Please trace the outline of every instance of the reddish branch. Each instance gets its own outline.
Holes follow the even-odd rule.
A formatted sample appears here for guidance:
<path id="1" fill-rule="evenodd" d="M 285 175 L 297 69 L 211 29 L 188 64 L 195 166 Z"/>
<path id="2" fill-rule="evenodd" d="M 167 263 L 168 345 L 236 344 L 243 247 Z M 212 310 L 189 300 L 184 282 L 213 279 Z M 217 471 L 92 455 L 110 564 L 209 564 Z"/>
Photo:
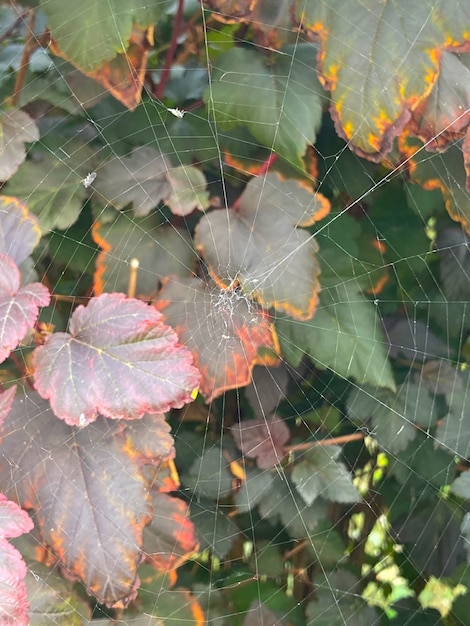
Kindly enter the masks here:
<path id="1" fill-rule="evenodd" d="M 35 13 L 32 8 L 29 13 L 27 25 L 28 33 L 28 37 L 25 43 L 19 70 L 17 74 L 12 97 L 12 103 L 15 107 L 18 103 L 19 98 L 24 82 L 31 55 L 38 45 L 34 36 Z"/>
<path id="2" fill-rule="evenodd" d="M 166 56 L 164 68 L 163 68 L 160 81 L 154 92 L 154 96 L 159 99 L 162 99 L 166 84 L 169 77 L 171 68 L 175 55 L 178 42 L 178 38 L 181 31 L 183 18 L 184 0 L 178 0 L 178 6 L 175 18 L 171 41 Z"/>
<path id="3" fill-rule="evenodd" d="M 320 440 L 313 442 L 308 442 L 294 445 L 290 446 L 285 446 L 284 449 L 286 452 L 290 452 L 303 450 L 307 450 L 316 445 L 320 446 L 324 446 L 335 445 L 346 443 L 356 440 L 364 439 L 365 434 L 361 432 L 357 432 L 351 434 Z"/>

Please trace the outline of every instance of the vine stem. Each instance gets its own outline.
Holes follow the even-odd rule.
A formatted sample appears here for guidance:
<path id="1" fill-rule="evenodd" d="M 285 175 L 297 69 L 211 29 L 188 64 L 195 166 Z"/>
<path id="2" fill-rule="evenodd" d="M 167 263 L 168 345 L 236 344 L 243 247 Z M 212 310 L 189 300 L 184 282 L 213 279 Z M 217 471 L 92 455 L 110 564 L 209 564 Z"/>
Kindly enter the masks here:
<path id="1" fill-rule="evenodd" d="M 12 102 L 13 106 L 17 106 L 20 94 L 23 86 L 31 55 L 37 45 L 34 35 L 35 12 L 33 8 L 29 12 L 27 21 L 28 37 L 24 46 L 19 70 L 17 74 L 12 97 Z"/>
<path id="2" fill-rule="evenodd" d="M 155 90 L 154 95 L 157 99 L 161 100 L 169 77 L 172 64 L 178 43 L 178 37 L 180 33 L 183 19 L 184 0 L 178 0 L 178 6 L 174 22 L 174 26 L 170 43 L 167 53 L 164 66 L 159 84 L 158 85 Z"/>

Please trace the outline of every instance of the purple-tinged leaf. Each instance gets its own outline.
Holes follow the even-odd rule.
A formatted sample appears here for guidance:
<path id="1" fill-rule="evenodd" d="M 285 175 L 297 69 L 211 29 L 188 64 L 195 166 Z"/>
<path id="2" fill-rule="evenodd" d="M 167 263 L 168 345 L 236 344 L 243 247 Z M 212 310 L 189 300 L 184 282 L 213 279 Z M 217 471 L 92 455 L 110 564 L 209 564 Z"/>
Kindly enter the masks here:
<path id="1" fill-rule="evenodd" d="M 41 236 L 41 232 L 37 218 L 29 212 L 28 208 L 19 199 L 8 196 L 0 196 L 0 254 L 4 254 L 10 257 L 15 263 L 20 264 L 30 255 L 38 243 Z"/>
<path id="2" fill-rule="evenodd" d="M 268 316 L 237 289 L 220 289 L 212 284 L 208 284 L 199 278 L 195 278 L 179 279 L 174 278 L 167 280 L 159 294 L 156 306 L 163 311 L 165 320 L 175 329 L 181 340 L 191 351 L 201 375 L 200 389 L 207 401 L 214 399 L 226 390 L 246 385 L 250 382 L 252 367 L 263 360 L 258 357 L 258 350 L 278 351 L 277 340 Z"/>
<path id="3" fill-rule="evenodd" d="M 28 571 L 19 551 L 7 542 L 7 538 L 16 537 L 33 529 L 33 523 L 30 517 L 15 503 L 9 500 L 0 492 L 0 625 L 5 626 L 27 626 L 29 622 L 27 592 L 23 579 Z"/>
<path id="4" fill-rule="evenodd" d="M 20 272 L 14 261 L 5 255 L 0 254 L 0 362 L 4 361 L 26 335 L 35 324 L 40 306 L 48 306 L 50 299 L 49 293 L 46 287 L 39 283 L 33 283 L 20 287 Z"/>
<path id="5" fill-rule="evenodd" d="M 143 549 L 151 563 L 158 569 L 165 572 L 176 568 L 198 549 L 198 545 L 194 525 L 190 522 L 188 505 L 182 500 L 163 493 L 152 493 L 154 514 L 151 523 L 144 529 L 143 540 Z"/>
<path id="6" fill-rule="evenodd" d="M 37 529 L 42 543 L 51 549 L 71 577 L 80 579 L 91 593 L 101 602 L 111 604 L 133 598 L 138 583 L 137 569 L 142 556 L 141 549 L 143 528 L 151 519 L 151 500 L 137 460 L 126 451 L 120 434 L 122 425 L 101 418 L 87 428 L 81 429 L 72 428 L 56 418 L 48 403 L 33 391 L 17 395 L 13 406 L 0 431 L 2 442 L 2 455 L 0 459 L 0 483 L 6 494 L 26 508 L 34 510 Z"/>
<path id="7" fill-rule="evenodd" d="M 192 357 L 187 349 L 179 345 L 176 333 L 162 322 L 162 315 L 152 307 L 138 300 L 126 298 L 123 294 L 104 294 L 90 301 L 87 307 L 79 306 L 72 315 L 68 333 L 57 333 L 50 335 L 45 344 L 35 350 L 33 361 L 35 369 L 35 387 L 44 398 L 49 399 L 54 412 L 69 425 L 84 426 L 95 420 L 98 414 L 115 419 L 137 419 L 146 413 L 161 413 L 173 408 L 179 408 L 191 400 L 191 395 L 199 382 L 199 374 L 192 364 Z"/>
<path id="8" fill-rule="evenodd" d="M 281 418 L 274 416 L 268 419 L 266 418 L 258 418 L 254 420 L 246 420 L 231 427 L 231 433 L 237 445 L 244 455 L 256 459 L 258 467 L 262 469 L 270 469 L 280 462 L 285 455 L 284 449 L 284 445 L 288 440 L 290 436 L 289 428 Z"/>

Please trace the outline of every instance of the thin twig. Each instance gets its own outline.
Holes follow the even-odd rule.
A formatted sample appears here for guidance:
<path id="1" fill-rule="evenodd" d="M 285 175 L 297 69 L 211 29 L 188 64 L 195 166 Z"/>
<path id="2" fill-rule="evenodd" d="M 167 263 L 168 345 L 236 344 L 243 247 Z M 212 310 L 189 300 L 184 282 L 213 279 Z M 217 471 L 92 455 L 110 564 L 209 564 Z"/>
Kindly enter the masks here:
<path id="1" fill-rule="evenodd" d="M 132 258 L 130 262 L 130 268 L 127 293 L 128 298 L 133 298 L 135 297 L 137 281 L 139 265 L 140 265 L 138 258 Z"/>
<path id="2" fill-rule="evenodd" d="M 158 100 L 162 99 L 163 95 L 170 73 L 176 51 L 183 18 L 184 0 L 179 0 L 174 22 L 174 26 L 170 43 L 167 53 L 164 67 L 162 71 L 160 82 L 156 88 L 154 95 Z"/>
<path id="3" fill-rule="evenodd" d="M 307 450 L 315 446 L 324 446 L 335 445 L 345 443 L 352 441 L 364 439 L 366 435 L 362 433 L 354 433 L 347 435 L 340 436 L 332 438 L 309 442 L 299 444 L 295 444 L 291 446 L 285 446 L 284 449 L 287 452 L 292 452 L 296 451 Z"/>
<path id="4" fill-rule="evenodd" d="M 13 106 L 17 106 L 20 94 L 23 86 L 31 55 L 38 45 L 34 36 L 35 12 L 32 8 L 29 12 L 27 26 L 28 32 L 28 36 L 23 49 L 23 52 L 20 66 L 17 74 L 12 97 L 12 102 Z"/>

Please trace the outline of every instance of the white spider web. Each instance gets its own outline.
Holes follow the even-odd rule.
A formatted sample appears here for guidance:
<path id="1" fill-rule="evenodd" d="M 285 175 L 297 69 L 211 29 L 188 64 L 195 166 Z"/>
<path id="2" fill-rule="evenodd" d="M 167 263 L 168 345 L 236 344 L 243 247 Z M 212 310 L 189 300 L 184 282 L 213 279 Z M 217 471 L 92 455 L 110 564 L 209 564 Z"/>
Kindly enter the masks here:
<path id="1" fill-rule="evenodd" d="M 201 461 L 199 466 L 200 474 L 187 479 L 188 467 L 181 461 L 182 491 L 195 509 L 194 519 L 197 528 L 198 518 L 208 514 L 217 519 L 212 528 L 214 542 L 222 542 L 217 525 L 225 524 L 224 530 L 243 538 L 245 560 L 232 564 L 229 550 L 219 558 L 205 552 L 193 567 L 205 571 L 204 583 L 200 582 L 193 591 L 198 595 L 201 606 L 212 624 L 242 623 L 238 609 L 227 613 L 220 604 L 220 588 L 253 588 L 253 583 L 258 590 L 253 611 L 258 617 L 250 623 L 273 623 L 271 614 L 263 614 L 263 610 L 255 605 L 275 600 L 276 594 L 286 594 L 295 599 L 299 586 L 304 588 L 305 598 L 299 602 L 305 605 L 312 600 L 319 599 L 318 610 L 308 623 L 314 624 L 334 615 L 337 624 L 355 624 L 353 616 L 343 614 L 343 596 L 361 599 L 361 590 L 367 585 L 357 586 L 354 576 L 339 581 L 342 574 L 331 570 L 334 564 L 322 558 L 321 549 L 328 550 L 327 539 L 335 540 L 336 530 L 350 518 L 348 506 L 330 506 L 330 515 L 335 517 L 335 524 L 326 530 L 309 528 L 309 507 L 303 503 L 282 465 L 277 465 L 274 471 L 266 470 L 282 482 L 285 488 L 285 498 L 291 498 L 291 507 L 305 531 L 305 539 L 288 537 L 279 524 L 273 528 L 269 538 L 265 539 L 267 522 L 257 512 L 255 506 L 239 517 L 234 507 L 221 496 L 213 499 L 215 503 L 213 512 L 209 510 L 207 491 L 199 487 L 204 480 L 202 459 L 210 451 L 222 461 L 234 416 L 243 422 L 248 407 L 269 424 L 270 412 L 279 409 L 291 424 L 308 432 L 312 441 L 324 438 L 325 432 L 318 422 L 318 405 L 311 398 L 323 397 L 333 411 L 336 406 L 344 406 L 348 389 L 341 376 L 335 375 L 329 368 L 316 370 L 307 357 L 298 368 L 294 368 L 284 361 L 277 369 L 258 368 L 255 372 L 254 383 L 248 387 L 234 390 L 205 406 L 199 399 L 196 405 L 200 413 L 206 413 L 198 428 L 198 438 L 190 438 L 183 418 L 173 417 L 172 423 L 177 451 L 176 463 L 186 455 Z M 422 276 L 416 269 L 416 260 L 423 260 L 423 254 L 410 255 L 393 263 L 387 261 L 373 270 L 349 253 L 340 241 L 334 243 L 342 253 L 348 255 L 355 268 L 362 264 L 364 275 L 356 275 L 355 279 L 363 279 L 377 270 L 388 268 L 400 286 L 402 268 L 416 278 L 418 295 L 403 293 L 403 300 L 398 302 L 381 298 L 381 293 L 372 298 L 380 317 L 389 331 L 389 339 L 396 354 L 407 359 L 407 366 L 410 372 L 421 367 L 423 352 L 427 361 L 440 360 L 442 368 L 456 365 L 456 355 L 444 355 L 432 332 L 434 309 L 439 309 L 444 333 L 450 337 L 455 336 L 454 304 L 460 307 L 460 316 L 465 317 L 467 302 L 449 302 L 435 296 L 438 283 L 429 269 L 426 284 L 421 285 Z M 393 560 L 402 564 L 401 576 L 408 575 L 407 584 L 414 582 L 410 577 L 435 571 L 442 576 L 452 574 L 458 564 L 466 560 L 462 557 L 463 543 L 459 537 L 454 537 L 456 522 L 452 519 L 443 520 L 442 528 L 446 541 L 455 540 L 453 545 L 443 542 L 440 548 L 449 552 L 435 563 L 435 552 L 422 553 L 423 543 L 431 541 L 427 528 L 428 519 L 423 517 L 422 509 L 426 512 L 428 492 L 442 499 L 442 488 L 430 478 L 420 474 L 421 469 L 391 450 L 385 450 L 388 464 L 401 463 L 416 480 L 417 487 L 410 490 L 414 498 L 410 511 L 404 508 L 403 516 L 391 522 L 384 516 L 379 517 L 374 533 L 367 546 L 370 558 L 377 572 L 383 565 L 384 575 L 392 575 L 391 564 Z M 370 186 L 357 197 L 350 201 L 339 211 L 327 217 L 315 231 L 316 241 L 331 239 L 341 221 L 356 208 L 364 205 L 372 195 L 388 184 L 393 184 L 400 174 L 398 169 L 380 175 L 378 181 L 370 176 Z M 92 136 L 102 141 L 108 154 L 125 163 L 121 148 L 108 139 L 107 131 L 126 118 L 126 113 L 115 106 L 107 116 L 102 115 L 97 122 L 84 106 L 83 137 L 92 130 Z M 223 131 L 211 118 L 209 126 L 212 130 L 219 168 L 218 178 L 212 186 L 218 190 L 222 207 L 231 206 L 233 193 L 241 193 L 243 187 L 232 184 L 247 181 L 240 173 L 240 181 L 233 181 L 234 173 L 227 174 L 227 166 L 220 148 Z M 238 302 L 245 303 L 251 312 L 257 305 L 239 289 L 221 289 L 214 287 L 211 296 L 212 305 L 225 319 L 230 318 Z M 154 113 L 161 118 L 163 128 L 173 122 L 172 116 L 178 121 L 194 117 L 204 122 L 207 118 L 196 109 L 167 106 L 163 101 L 154 100 L 151 106 Z M 358 468 L 355 484 L 370 480 L 368 492 L 362 503 L 363 508 L 376 513 L 378 504 L 374 501 L 374 482 L 362 470 L 359 460 L 356 467 L 354 455 L 357 450 L 348 454 L 345 450 L 345 460 L 351 470 Z M 399 323 L 409 328 L 411 345 L 393 345 L 393 327 L 387 327 L 390 311 L 396 310 L 397 304 L 403 305 L 404 314 Z M 429 247 L 433 254 L 453 254 L 461 264 L 461 251 L 468 249 L 465 237 L 441 245 L 430 232 Z M 372 399 L 376 392 L 382 407 L 400 418 L 402 425 L 397 427 L 396 436 L 400 436 L 403 428 L 416 426 L 415 422 L 379 394 L 378 390 L 370 389 L 365 392 Z M 330 180 L 336 164 L 349 146 L 345 146 L 331 156 L 319 153 L 319 159 L 325 158 L 319 186 Z M 99 167 L 83 175 L 72 166 L 72 174 L 76 176 L 76 184 L 92 190 L 100 175 Z M 274 553 L 283 561 L 284 572 L 266 577 L 263 560 Z M 373 439 L 377 426 L 361 425 L 355 432 L 366 441 L 366 447 L 374 457 L 376 449 Z M 366 537 L 362 532 L 360 511 L 343 536 L 348 537 L 352 546 L 359 537 L 363 544 Z M 59 234 L 65 244 L 69 241 L 86 249 L 89 245 L 87 231 L 79 241 L 71 228 Z M 217 362 L 224 363 L 226 351 L 231 348 L 228 336 L 222 331 L 214 358 Z M 144 107 L 143 114 L 148 116 L 147 135 L 149 145 L 158 146 L 161 139 L 154 130 L 154 119 Z M 186 164 L 169 131 L 165 140 L 174 149 L 170 155 L 173 166 Z M 60 149 L 53 153 L 64 167 L 70 167 L 67 149 L 70 139 L 65 135 Z M 389 508 L 408 492 L 407 479 L 401 483 L 391 484 L 390 489 L 396 489 L 396 494 L 388 502 Z M 426 426 L 419 424 L 419 431 L 425 435 L 417 448 L 416 455 L 424 448 L 436 442 Z M 140 223 L 131 211 L 121 211 L 122 218 L 129 221 L 129 233 L 139 232 Z M 420 606 L 416 605 L 400 613 L 401 624 L 414 624 L 413 607 L 417 611 Z M 154 590 L 154 615 L 158 616 L 160 603 L 165 593 L 163 588 Z M 211 28 L 206 22 L 206 14 L 201 11 L 206 36 L 204 43 L 208 57 Z M 358 582 L 373 580 L 372 572 L 363 567 L 358 569 Z M 309 448 L 300 444 L 292 446 L 292 453 L 300 460 Z M 374 219 L 365 211 L 365 218 L 376 231 L 378 240 L 381 236 L 381 224 L 374 224 Z M 41 144 L 47 150 L 52 150 L 47 142 L 48 134 L 54 130 L 53 125 L 41 135 Z M 275 613 L 280 624 L 290 623 L 289 611 Z M 209 494 L 219 480 L 220 491 L 223 495 L 223 477 L 221 473 L 211 481 Z M 241 576 L 241 580 L 227 578 L 223 568 L 231 568 Z M 381 623 L 380 613 L 368 612 L 368 622 L 375 624 Z M 111 252 L 114 261 L 121 263 L 127 270 L 132 259 L 117 257 Z M 309 556 L 298 567 L 296 557 L 304 547 Z M 422 216 L 423 228 L 429 233 L 433 225 L 427 216 Z M 463 323 L 457 341 L 462 348 L 466 339 Z M 181 623 L 175 606 L 175 617 L 167 616 L 165 623 Z M 315 588 L 309 589 L 312 567 L 316 569 Z M 441 624 L 438 613 L 433 614 L 426 623 Z M 410 539 L 400 534 L 402 528 L 411 533 L 410 528 L 414 529 L 415 535 Z M 425 384 L 418 375 L 415 386 L 424 393 Z M 338 559 L 339 563 L 346 558 L 348 547 L 344 545 Z M 251 465 L 240 460 L 239 465 L 244 472 L 249 473 Z M 415 544 L 415 552 L 404 550 L 401 543 Z M 189 233 L 193 226 L 189 218 L 181 221 Z M 56 285 L 51 285 L 53 294 L 59 289 L 62 277 L 58 276 Z M 438 501 L 430 516 L 441 514 Z M 77 275 L 75 278 L 79 292 L 83 275 Z M 270 584 L 283 577 L 286 581 L 284 585 Z M 465 513 L 461 504 L 455 503 L 457 513 Z M 337 304 L 354 305 L 354 300 L 348 299 Z M 417 517 L 413 524 L 406 524 L 410 515 Z M 144 186 L 136 178 L 135 185 L 145 192 Z M 135 131 L 122 129 L 124 138 Z M 188 568 L 182 578 L 188 586 Z M 419 154 L 423 160 L 429 157 L 422 149 Z M 372 543 L 375 539 L 379 543 L 374 554 Z M 398 575 L 395 571 L 393 585 L 398 586 Z M 187 602 L 187 596 L 181 592 L 181 603 Z M 38 262 L 47 264 L 47 253 Z M 261 282 L 270 279 L 267 275 L 258 277 Z M 102 209 L 103 215 L 113 209 L 106 207 Z M 450 448 L 449 452 L 458 456 L 457 450 Z M 296 345 L 294 349 L 302 351 L 305 347 Z M 60 77 L 62 70 L 60 66 L 55 68 Z M 155 271 L 155 283 L 159 281 L 159 274 Z M 237 448 L 231 443 L 231 449 L 235 455 Z M 242 518 L 238 531 L 235 523 Z M 219 332 L 219 327 L 214 323 L 214 332 Z M 350 381 L 358 390 L 360 386 L 354 381 Z M 201 72 L 200 67 L 187 71 Z M 55 254 L 61 253 L 59 242 Z M 194 271 L 194 267 L 187 267 L 189 273 Z M 395 555 L 391 560 L 387 550 Z M 211 67 L 206 63 L 209 76 Z M 376 341 L 387 341 L 379 337 Z M 418 205 L 414 210 L 419 214 Z M 67 271 L 66 263 L 62 272 Z"/>

